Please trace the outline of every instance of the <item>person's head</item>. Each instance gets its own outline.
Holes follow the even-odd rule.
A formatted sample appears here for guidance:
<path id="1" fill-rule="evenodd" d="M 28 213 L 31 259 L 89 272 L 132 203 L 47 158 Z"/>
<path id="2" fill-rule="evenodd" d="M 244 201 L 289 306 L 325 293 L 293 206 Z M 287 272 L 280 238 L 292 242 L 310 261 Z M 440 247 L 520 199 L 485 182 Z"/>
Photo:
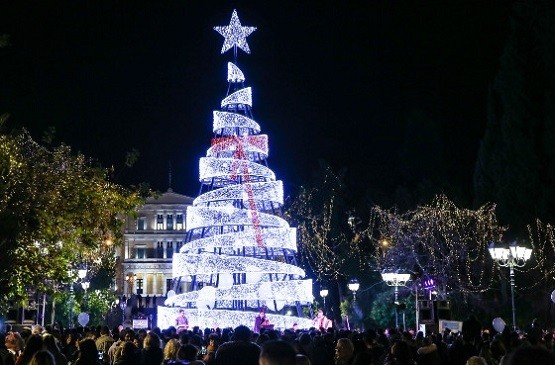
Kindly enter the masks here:
<path id="1" fill-rule="evenodd" d="M 336 364 L 345 364 L 349 363 L 353 357 L 354 353 L 354 345 L 350 339 L 346 338 L 339 338 L 337 342 L 335 349 L 335 358 Z"/>
<path id="2" fill-rule="evenodd" d="M 233 339 L 236 341 L 244 341 L 249 342 L 251 339 L 251 332 L 249 328 L 243 325 L 239 325 L 241 326 L 236 327 L 233 334 Z"/>
<path id="3" fill-rule="evenodd" d="M 411 361 L 412 359 L 412 355 L 411 350 L 407 342 L 400 340 L 396 340 L 391 347 L 390 351 L 393 357 L 399 362 L 403 363 L 407 363 Z"/>
<path id="4" fill-rule="evenodd" d="M 173 338 L 168 341 L 165 346 L 163 352 L 164 356 L 164 360 L 175 360 L 178 351 L 180 346 L 180 343 L 178 339 Z"/>
<path id="5" fill-rule="evenodd" d="M 467 360 L 466 365 L 488 365 L 486 361 L 483 357 L 477 356 L 472 356 Z"/>
<path id="6" fill-rule="evenodd" d="M 182 318 L 183 317 L 185 316 L 185 312 L 182 308 L 179 312 L 179 314 Z"/>
<path id="7" fill-rule="evenodd" d="M 133 356 L 133 355 L 137 350 L 137 348 L 133 342 L 125 342 L 122 348 L 122 353 L 121 351 L 122 356 L 127 356 L 125 357 Z"/>
<path id="8" fill-rule="evenodd" d="M 176 358 L 178 360 L 193 361 L 197 359 L 198 353 L 198 348 L 191 344 L 184 344 L 179 347 Z"/>
<path id="9" fill-rule="evenodd" d="M 47 350 L 42 350 L 35 352 L 30 361 L 27 365 L 56 365 L 56 362 L 53 355 Z"/>
<path id="10" fill-rule="evenodd" d="M 110 335 L 110 331 L 108 326 L 103 326 L 100 331 L 100 334 L 103 335 Z"/>
<path id="11" fill-rule="evenodd" d="M 89 338 L 87 338 L 78 342 L 79 353 L 78 357 L 83 360 L 85 360 L 96 361 L 98 357 L 98 351 L 94 340 Z"/>
<path id="12" fill-rule="evenodd" d="M 43 349 L 43 340 L 41 335 L 30 335 L 25 344 L 25 348 L 23 349 L 23 353 L 25 358 L 30 359 L 34 353 Z"/>
<path id="13" fill-rule="evenodd" d="M 149 332 L 144 339 L 143 343 L 143 347 L 148 350 L 148 349 L 155 348 L 160 348 L 160 340 L 159 336 L 155 333 L 153 332 Z"/>
<path id="14" fill-rule="evenodd" d="M 25 346 L 25 343 L 21 335 L 17 332 L 9 332 L 6 336 L 5 340 L 5 344 L 7 348 L 13 351 L 17 352 L 22 351 Z"/>
<path id="15" fill-rule="evenodd" d="M 520 347 L 516 349 L 508 356 L 507 365 L 551 365 L 555 364 L 555 354 L 554 354 L 545 348 L 540 346 L 529 346 L 527 347 Z"/>
<path id="16" fill-rule="evenodd" d="M 259 311 L 259 315 L 258 313 L 259 317 L 263 318 L 264 316 L 265 318 L 265 314 L 266 314 L 264 309 L 262 309 Z"/>
<path id="17" fill-rule="evenodd" d="M 259 365 L 296 365 L 296 353 L 293 347 L 288 343 L 284 341 L 278 340 L 265 341 L 266 342 L 262 344 L 259 359 Z"/>
<path id="18" fill-rule="evenodd" d="M 60 352 L 60 348 L 58 344 L 57 339 L 51 334 L 45 334 L 41 337 L 43 338 L 43 343 L 45 348 L 53 354 Z"/>

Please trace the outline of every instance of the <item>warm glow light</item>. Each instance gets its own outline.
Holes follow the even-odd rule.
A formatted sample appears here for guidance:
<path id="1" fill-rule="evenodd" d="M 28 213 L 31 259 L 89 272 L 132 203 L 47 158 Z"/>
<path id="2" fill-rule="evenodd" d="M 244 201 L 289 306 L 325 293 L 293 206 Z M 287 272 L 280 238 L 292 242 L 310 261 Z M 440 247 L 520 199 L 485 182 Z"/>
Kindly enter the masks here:
<path id="1" fill-rule="evenodd" d="M 392 272 L 383 272 L 381 275 L 383 280 L 385 281 L 387 285 L 392 286 L 404 286 L 410 279 L 410 274 L 406 273 Z"/>

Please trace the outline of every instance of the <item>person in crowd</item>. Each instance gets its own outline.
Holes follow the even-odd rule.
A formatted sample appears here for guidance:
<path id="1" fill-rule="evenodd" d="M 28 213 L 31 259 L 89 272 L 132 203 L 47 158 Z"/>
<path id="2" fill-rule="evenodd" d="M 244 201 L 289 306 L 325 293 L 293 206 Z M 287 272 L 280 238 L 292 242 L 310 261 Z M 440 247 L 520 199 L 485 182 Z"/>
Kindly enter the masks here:
<path id="1" fill-rule="evenodd" d="M 220 343 L 220 337 L 216 333 L 212 333 L 208 335 L 208 339 L 206 349 L 206 353 L 203 357 L 202 360 L 204 361 L 206 365 L 212 365 L 215 361 L 215 355 Z"/>
<path id="2" fill-rule="evenodd" d="M 336 365 L 350 365 L 354 358 L 354 346 L 352 341 L 348 338 L 339 338 L 335 348 L 335 352 L 334 361 Z"/>
<path id="3" fill-rule="evenodd" d="M 21 335 L 17 332 L 9 332 L 6 336 L 5 343 L 6 347 L 11 354 L 14 362 L 15 362 L 22 352 L 24 347 L 25 347 L 25 343 Z"/>
<path id="4" fill-rule="evenodd" d="M 57 364 L 53 355 L 47 350 L 40 350 L 35 353 L 32 357 L 29 363 L 29 365 L 57 365 Z"/>
<path id="5" fill-rule="evenodd" d="M 270 322 L 268 318 L 266 316 L 266 312 L 264 308 L 260 308 L 258 315 L 255 318 L 254 326 L 253 331 L 256 333 L 260 333 L 261 329 L 270 327 Z"/>
<path id="6" fill-rule="evenodd" d="M 180 347 L 180 343 L 178 339 L 172 338 L 166 344 L 163 351 L 163 364 L 166 365 L 176 360 L 177 356 L 177 353 Z"/>
<path id="7" fill-rule="evenodd" d="M 143 342 L 143 348 L 139 351 L 141 351 L 141 365 L 161 365 L 164 359 L 164 355 L 162 350 L 160 346 L 160 339 L 157 334 L 153 332 L 149 332 L 146 336 Z"/>
<path id="8" fill-rule="evenodd" d="M 389 352 L 384 360 L 384 365 L 414 365 L 415 363 L 413 359 L 412 352 L 407 342 L 400 340 L 395 340 L 391 347 Z"/>
<path id="9" fill-rule="evenodd" d="M 61 352 L 58 341 L 52 334 L 46 333 L 42 335 L 42 336 L 45 349 L 49 351 L 53 356 L 55 360 L 56 365 L 68 365 L 68 361 L 64 354 Z"/>
<path id="10" fill-rule="evenodd" d="M 121 349 L 121 354 L 116 361 L 115 365 L 135 365 L 140 363 L 140 359 L 138 357 L 138 350 L 133 341 L 125 341 Z"/>
<path id="11" fill-rule="evenodd" d="M 218 349 L 215 356 L 215 365 L 257 365 L 259 361 L 260 347 L 251 341 L 251 331 L 248 327 L 241 325 L 236 327 L 233 333 L 233 340 L 221 344 Z"/>
<path id="12" fill-rule="evenodd" d="M 102 354 L 102 359 L 105 364 L 109 364 L 109 359 L 108 352 L 110 348 L 115 341 L 113 337 L 110 335 L 110 331 L 108 326 L 103 326 L 100 331 L 100 335 L 95 341 L 96 346 L 98 351 Z"/>
<path id="13" fill-rule="evenodd" d="M 176 358 L 175 364 L 192 365 L 204 365 L 204 361 L 198 360 L 199 351 L 197 347 L 191 344 L 185 344 L 181 345 L 177 353 Z"/>
<path id="14" fill-rule="evenodd" d="M 15 359 L 13 355 L 8 349 L 6 345 L 6 338 L 5 334 L 0 332 L 0 364 L 5 365 L 14 365 L 15 363 Z"/>
<path id="15" fill-rule="evenodd" d="M 176 318 L 175 323 L 177 335 L 184 331 L 187 331 L 189 326 L 188 319 L 185 314 L 185 312 L 182 308 L 179 312 L 179 314 Z"/>
<path id="16" fill-rule="evenodd" d="M 78 350 L 77 357 L 73 365 L 102 365 L 103 363 L 99 358 L 98 352 L 94 339 L 87 338 L 78 342 Z"/>
<path id="17" fill-rule="evenodd" d="M 297 360 L 296 357 L 296 353 L 293 347 L 288 343 L 284 341 L 280 340 L 271 340 L 266 342 L 262 345 L 259 357 L 259 365 L 296 365 Z"/>
<path id="18" fill-rule="evenodd" d="M 16 361 L 16 365 L 28 365 L 32 358 L 35 353 L 43 349 L 43 343 L 42 336 L 38 335 L 31 335 L 27 340 L 23 351 Z"/>
<path id="19" fill-rule="evenodd" d="M 65 344 L 62 348 L 62 352 L 68 361 L 68 362 L 72 362 L 74 361 L 77 354 L 77 344 L 79 336 L 76 331 L 71 331 L 66 334 Z"/>
<path id="20" fill-rule="evenodd" d="M 466 365 L 488 365 L 488 364 L 484 358 L 479 356 L 472 356 L 467 360 Z"/>
<path id="21" fill-rule="evenodd" d="M 313 324 L 316 329 L 323 330 L 327 330 L 327 329 L 332 327 L 332 321 L 325 316 L 323 310 L 324 309 L 319 308 L 316 316 L 313 320 Z"/>
<path id="22" fill-rule="evenodd" d="M 427 336 L 422 339 L 422 344 L 417 350 L 417 365 L 440 365 L 440 357 L 437 346 L 432 340 L 431 336 Z"/>
<path id="23" fill-rule="evenodd" d="M 507 355 L 507 359 L 503 361 L 503 365 L 551 365 L 555 364 L 555 353 L 548 351 L 545 347 L 539 346 L 522 346 L 517 348 L 511 353 Z"/>

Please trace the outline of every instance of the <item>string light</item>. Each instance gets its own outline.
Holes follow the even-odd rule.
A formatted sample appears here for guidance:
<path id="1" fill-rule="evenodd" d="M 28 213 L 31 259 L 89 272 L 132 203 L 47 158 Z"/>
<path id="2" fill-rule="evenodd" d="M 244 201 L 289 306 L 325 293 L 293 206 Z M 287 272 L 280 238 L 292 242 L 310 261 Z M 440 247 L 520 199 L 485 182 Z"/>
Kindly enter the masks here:
<path id="1" fill-rule="evenodd" d="M 228 62 L 228 74 L 227 78 L 228 82 L 236 83 L 245 81 L 245 77 L 243 73 L 236 65 L 231 62 Z"/>
<path id="2" fill-rule="evenodd" d="M 234 175 L 243 177 L 247 174 L 251 176 L 251 179 L 270 180 L 276 180 L 274 172 L 265 166 L 251 161 L 232 158 L 220 158 L 204 157 L 199 160 L 199 176 L 201 183 L 210 184 L 214 183 L 215 186 L 224 186 L 229 184 L 231 180 L 238 180 L 232 178 Z M 246 166 L 246 169 L 242 168 L 238 169 L 238 166 Z"/>
<path id="3" fill-rule="evenodd" d="M 252 91 L 250 87 L 246 87 L 248 88 L 241 89 L 231 94 L 222 100 L 221 105 L 222 108 L 226 106 L 233 105 L 237 105 L 241 106 L 246 105 L 252 107 Z"/>
<path id="4" fill-rule="evenodd" d="M 253 133 L 260 133 L 261 130 L 259 124 L 252 119 L 240 114 L 222 111 L 213 111 L 213 132 L 217 134 L 226 135 L 231 135 L 238 130 L 240 135 L 248 134 L 250 130 Z"/>

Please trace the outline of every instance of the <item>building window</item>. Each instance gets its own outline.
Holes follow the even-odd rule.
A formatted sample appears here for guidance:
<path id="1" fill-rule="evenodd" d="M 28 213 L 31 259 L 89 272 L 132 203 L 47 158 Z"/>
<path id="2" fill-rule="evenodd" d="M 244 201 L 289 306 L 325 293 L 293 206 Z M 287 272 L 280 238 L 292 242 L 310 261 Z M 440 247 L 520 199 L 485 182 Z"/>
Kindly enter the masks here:
<path id="1" fill-rule="evenodd" d="M 156 227 L 157 230 L 162 230 L 164 229 L 163 220 L 163 214 L 157 214 Z"/>
<path id="2" fill-rule="evenodd" d="M 157 242 L 157 246 L 156 257 L 158 258 L 162 258 L 164 257 L 164 253 L 163 242 L 159 241 Z"/>
<path id="3" fill-rule="evenodd" d="M 166 227 L 167 225 L 167 230 L 173 230 L 173 216 L 172 214 L 168 214 L 167 216 Z"/>
<path id="4" fill-rule="evenodd" d="M 170 290 L 174 289 L 173 288 L 172 285 L 173 287 L 173 279 L 166 279 L 166 293 Z"/>
<path id="5" fill-rule="evenodd" d="M 141 231 L 145 230 L 145 224 L 146 222 L 145 217 L 139 217 L 137 220 L 137 230 Z"/>
<path id="6" fill-rule="evenodd" d="M 166 252 L 167 258 L 172 258 L 173 256 L 173 242 L 169 241 L 171 242 L 167 242 Z"/>
<path id="7" fill-rule="evenodd" d="M 136 250 L 137 255 L 137 259 L 144 259 L 145 257 L 145 252 L 147 250 L 143 247 L 137 247 L 137 252 Z"/>
<path id="8" fill-rule="evenodd" d="M 183 214 L 177 214 L 176 217 L 176 230 L 182 230 L 184 229 L 183 222 Z"/>
<path id="9" fill-rule="evenodd" d="M 178 253 L 179 252 L 181 247 L 182 247 L 183 243 L 182 241 L 178 241 L 177 243 L 176 241 L 176 253 Z"/>

